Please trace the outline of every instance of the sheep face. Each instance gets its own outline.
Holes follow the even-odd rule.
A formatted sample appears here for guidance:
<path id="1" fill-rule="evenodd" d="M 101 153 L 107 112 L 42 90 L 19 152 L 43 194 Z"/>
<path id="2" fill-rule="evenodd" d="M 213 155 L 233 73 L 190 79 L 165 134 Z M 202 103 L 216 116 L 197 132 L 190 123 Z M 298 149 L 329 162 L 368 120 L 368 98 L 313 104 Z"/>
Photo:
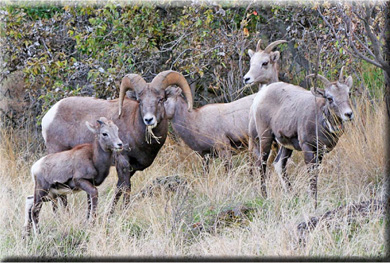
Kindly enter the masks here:
<path id="1" fill-rule="evenodd" d="M 277 73 L 277 62 L 280 58 L 280 54 L 278 51 L 267 53 L 262 51 L 258 52 L 254 52 L 251 48 L 248 52 L 251 58 L 250 63 L 250 68 L 248 72 L 244 77 L 244 84 L 250 84 L 254 83 L 265 84 L 270 83 L 272 79 Z"/>
<path id="2" fill-rule="evenodd" d="M 86 122 L 86 124 L 89 130 L 93 132 L 97 137 L 100 145 L 104 151 L 122 151 L 123 149 L 123 144 L 121 140 L 119 138 L 118 131 L 118 127 L 110 120 L 105 119 L 107 118 L 102 117 L 97 121 L 96 125 L 93 125 L 88 122 Z"/>
<path id="3" fill-rule="evenodd" d="M 176 85 L 182 89 L 187 99 L 188 108 L 189 112 L 192 109 L 193 101 L 190 87 L 183 75 L 175 71 L 170 70 L 164 71 L 155 76 L 151 83 L 147 83 L 142 77 L 136 74 L 127 74 L 122 80 L 119 99 L 119 117 L 121 116 L 124 97 L 127 90 L 131 90 L 135 91 L 137 99 L 139 103 L 139 108 L 142 120 L 146 126 L 154 128 L 166 117 L 165 112 L 164 104 L 166 97 L 166 89 L 172 85 Z"/>
<path id="4" fill-rule="evenodd" d="M 353 119 L 353 112 L 350 103 L 349 99 L 350 95 L 350 89 L 352 85 L 352 76 L 348 77 L 348 78 L 346 83 L 334 82 L 330 85 L 326 86 L 324 90 L 318 89 L 314 91 L 312 88 L 312 93 L 316 96 L 322 97 L 326 99 L 326 106 L 335 118 L 344 121 L 349 121 Z"/>
<path id="5" fill-rule="evenodd" d="M 156 127 L 161 120 L 165 118 L 165 110 L 164 106 L 165 98 L 165 94 L 164 90 L 158 90 L 150 88 L 149 89 L 145 89 L 141 91 L 138 95 L 138 99 L 141 116 L 143 121 L 146 126 L 151 126 L 152 128 Z"/>
<path id="6" fill-rule="evenodd" d="M 175 113 L 177 101 L 177 99 L 182 93 L 181 89 L 176 87 L 172 87 L 174 86 L 167 88 L 166 92 L 167 96 L 167 100 L 164 103 L 164 104 L 166 115 L 168 119 L 172 119 Z"/>

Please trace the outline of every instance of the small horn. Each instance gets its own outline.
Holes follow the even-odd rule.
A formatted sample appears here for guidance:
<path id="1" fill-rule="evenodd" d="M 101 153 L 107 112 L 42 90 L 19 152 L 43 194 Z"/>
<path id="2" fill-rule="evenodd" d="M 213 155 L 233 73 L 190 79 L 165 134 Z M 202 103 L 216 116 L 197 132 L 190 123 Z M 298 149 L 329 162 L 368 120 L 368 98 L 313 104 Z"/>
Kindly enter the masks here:
<path id="1" fill-rule="evenodd" d="M 256 52 L 262 51 L 261 46 L 260 48 L 261 42 L 263 40 L 260 39 L 257 44 L 256 48 Z"/>
<path id="2" fill-rule="evenodd" d="M 268 45 L 264 50 L 265 53 L 270 53 L 274 47 L 280 44 L 288 42 L 285 40 L 277 40 L 279 41 L 275 41 Z"/>
<path id="3" fill-rule="evenodd" d="M 341 69 L 340 73 L 339 80 L 340 83 L 344 83 L 344 75 L 343 77 L 344 65 Z"/>
<path id="4" fill-rule="evenodd" d="M 320 78 L 324 85 L 327 87 L 331 85 L 331 83 L 328 79 L 323 76 L 319 74 L 317 74 L 317 77 Z M 307 75 L 306 78 L 310 77 L 314 77 L 316 75 L 314 74 L 309 74 L 311 75 Z"/>
<path id="5" fill-rule="evenodd" d="M 193 99 L 190 87 L 189 87 L 188 83 L 185 78 L 182 74 L 176 71 L 171 70 L 167 70 L 167 71 L 160 72 L 152 81 L 150 85 L 156 89 L 163 89 L 165 90 L 168 86 L 172 85 L 176 85 L 180 87 L 182 89 L 183 93 L 186 98 L 188 106 L 188 111 L 192 110 L 193 106 Z"/>
<path id="6" fill-rule="evenodd" d="M 140 75 L 136 74 L 127 74 L 122 80 L 120 88 L 119 103 L 119 117 L 121 116 L 123 103 L 126 91 L 130 89 L 135 91 L 137 94 L 145 88 L 147 84 L 143 78 Z"/>

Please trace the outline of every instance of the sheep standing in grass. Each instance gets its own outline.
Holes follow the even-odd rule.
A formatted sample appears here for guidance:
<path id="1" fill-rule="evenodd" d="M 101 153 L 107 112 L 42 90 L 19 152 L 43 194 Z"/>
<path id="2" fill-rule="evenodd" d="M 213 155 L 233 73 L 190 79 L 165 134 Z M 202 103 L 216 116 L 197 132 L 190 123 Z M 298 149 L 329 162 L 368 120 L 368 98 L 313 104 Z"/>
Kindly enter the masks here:
<path id="1" fill-rule="evenodd" d="M 294 150 L 303 151 L 304 159 L 310 174 L 310 191 L 315 198 L 315 208 L 317 204 L 317 176 L 316 169 L 322 160 L 323 154 L 332 150 L 336 145 L 343 131 L 343 123 L 353 119 L 353 112 L 349 101 L 350 91 L 354 80 L 349 75 L 345 80 L 342 67 L 339 80 L 332 82 L 318 74 L 318 78 L 324 83 L 324 89 L 318 89 L 314 88 L 310 91 L 306 90 L 301 87 L 282 82 L 277 82 L 262 88 L 256 96 L 252 105 L 250 118 L 255 127 L 255 134 L 251 133 L 250 141 L 255 145 L 253 152 L 256 158 L 256 166 L 261 167 L 262 192 L 266 197 L 266 189 L 265 185 L 267 162 L 272 143 L 276 141 L 282 146 L 274 163 L 275 168 L 286 190 L 291 188 L 286 169 L 286 165 Z M 315 76 L 311 73 L 310 77 Z"/>
<path id="2" fill-rule="evenodd" d="M 32 165 L 31 174 L 35 183 L 34 196 L 27 197 L 26 204 L 26 213 L 24 229 L 27 236 L 30 232 L 32 224 L 36 234 L 38 231 L 38 225 L 39 215 L 43 201 L 55 200 L 57 196 L 62 196 L 72 192 L 82 190 L 86 192 L 88 196 L 88 211 L 87 218 L 95 218 L 98 199 L 98 192 L 96 186 L 100 185 L 108 175 L 112 160 L 112 155 L 113 151 L 120 151 L 123 149 L 122 142 L 118 136 L 118 127 L 111 121 L 101 117 L 95 126 L 86 121 L 87 128 L 96 135 L 92 144 L 81 144 L 70 150 L 46 155 Z"/>
<path id="3" fill-rule="evenodd" d="M 56 103 L 45 115 L 42 120 L 42 133 L 48 153 L 53 153 L 68 150 L 82 143 L 89 143 L 93 142 L 93 136 L 84 125 L 85 121 L 105 116 L 115 122 L 119 129 L 119 134 L 124 144 L 124 150 L 119 154 L 115 155 L 115 164 L 118 177 L 118 181 L 113 200 L 111 204 L 110 212 L 113 213 L 119 199 L 123 194 L 123 203 L 126 207 L 130 203 L 131 177 L 138 171 L 142 171 L 151 165 L 165 142 L 168 131 L 168 120 L 165 115 L 164 102 L 166 98 L 166 88 L 172 84 L 182 88 L 187 100 L 187 111 L 192 109 L 193 100 L 190 87 L 183 75 L 176 71 L 168 70 L 158 73 L 149 84 L 139 74 L 128 74 L 123 77 L 120 88 L 119 99 L 111 100 L 105 100 L 88 97 L 71 97 L 65 98 Z M 124 98 L 127 90 L 132 90 L 137 100 Z M 118 103 L 121 109 L 118 116 Z"/>
<path id="4" fill-rule="evenodd" d="M 209 104 L 194 110 L 190 112 L 186 111 L 186 101 L 181 96 L 181 90 L 177 88 L 169 88 L 167 101 L 165 103 L 165 109 L 175 131 L 191 149 L 197 152 L 204 158 L 207 170 L 209 160 L 206 155 L 216 153 L 221 157 L 227 160 L 230 166 L 231 153 L 232 149 L 247 145 L 249 136 L 248 131 L 249 115 L 250 109 L 256 94 L 250 95 L 229 103 L 221 103 Z M 249 72 L 244 77 L 244 84 L 260 83 L 260 85 L 273 83 L 278 81 L 278 62 L 280 55 L 279 51 L 271 52 L 277 45 L 287 42 L 284 40 L 279 40 L 271 43 L 263 50 L 260 48 L 261 40 L 257 44 L 256 51 L 249 49 L 248 52 L 251 58 L 251 64 Z"/>

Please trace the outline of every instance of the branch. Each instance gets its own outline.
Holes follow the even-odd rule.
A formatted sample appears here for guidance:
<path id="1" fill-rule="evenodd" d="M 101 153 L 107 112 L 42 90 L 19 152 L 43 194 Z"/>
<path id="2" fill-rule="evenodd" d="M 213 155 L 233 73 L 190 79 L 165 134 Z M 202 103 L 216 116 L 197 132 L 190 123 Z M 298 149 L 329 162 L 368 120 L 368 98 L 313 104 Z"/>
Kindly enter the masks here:
<path id="1" fill-rule="evenodd" d="M 365 7 L 365 16 L 364 18 L 359 15 L 355 9 L 353 12 L 362 22 L 363 20 L 365 30 L 368 36 L 372 43 L 372 47 L 374 51 L 375 56 L 374 57 L 382 64 L 383 61 L 381 49 L 382 45 L 378 40 L 376 36 L 373 33 L 370 27 L 369 20 L 370 20 L 372 11 L 370 9 L 366 2 L 364 5 Z"/>
<path id="2" fill-rule="evenodd" d="M 378 61 L 377 62 L 378 59 L 377 56 L 372 56 L 377 59 L 377 60 L 370 59 L 370 58 L 366 56 L 358 50 L 352 38 L 352 37 L 356 35 L 354 34 L 351 28 L 351 20 L 344 14 L 343 20 L 347 28 L 347 30 L 345 33 L 348 40 L 348 43 L 355 53 L 349 52 L 351 54 L 355 57 L 361 58 L 362 59 L 382 69 L 384 69 L 384 65 Z M 366 46 L 357 38 L 358 40 L 363 46 L 366 50 L 369 50 L 369 53 L 373 55 L 371 50 Z M 362 17 L 363 21 L 365 20 Z M 373 32 L 370 29 L 371 33 Z"/>

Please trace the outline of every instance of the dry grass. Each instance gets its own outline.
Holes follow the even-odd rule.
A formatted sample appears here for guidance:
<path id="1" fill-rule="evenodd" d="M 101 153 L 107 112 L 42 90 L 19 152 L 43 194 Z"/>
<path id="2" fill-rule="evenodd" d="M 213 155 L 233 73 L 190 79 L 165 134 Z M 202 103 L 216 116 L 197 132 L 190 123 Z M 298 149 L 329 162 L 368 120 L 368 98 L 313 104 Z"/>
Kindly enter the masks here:
<path id="1" fill-rule="evenodd" d="M 313 201 L 307 197 L 308 181 L 301 153 L 295 153 L 288 166 L 294 190 L 288 194 L 284 193 L 278 178 L 272 170 L 268 184 L 269 197 L 265 199 L 261 197 L 259 178 L 249 178 L 248 152 L 234 156 L 234 169 L 226 173 L 223 166 L 218 159 L 211 162 L 211 172 L 205 176 L 199 157 L 187 148 L 170 141 L 166 143 L 152 166 L 132 177 L 133 193 L 137 193 L 156 178 L 161 176 L 178 175 L 185 178 L 188 186 L 173 194 L 164 192 L 160 195 L 142 198 L 132 202 L 131 207 L 125 210 L 118 208 L 114 216 L 108 219 L 105 215 L 112 197 L 116 181 L 115 168 L 99 189 L 99 213 L 97 225 L 90 225 L 86 220 L 86 195 L 82 193 L 69 196 L 69 211 L 61 210 L 54 217 L 50 204 L 44 204 L 40 218 L 42 234 L 22 241 L 21 235 L 24 218 L 24 207 L 25 197 L 32 193 L 33 185 L 29 173 L 32 163 L 44 154 L 42 145 L 37 146 L 35 137 L 23 131 L 1 131 L 0 150 L 0 226 L 0 254 L 2 258 L 20 256 L 72 257 L 107 256 L 145 256 L 149 257 L 174 256 L 294 256 L 353 256 L 376 257 L 385 255 L 384 219 L 380 214 L 374 213 L 368 218 L 361 218 L 353 225 L 342 221 L 339 228 L 317 228 L 309 234 L 308 244 L 304 247 L 298 245 L 295 230 L 298 223 L 312 215 L 318 215 L 344 204 L 372 199 L 382 200 L 384 196 L 384 145 L 385 128 L 383 105 L 370 105 L 360 102 L 357 108 L 355 121 L 347 126 L 346 134 L 342 136 L 336 148 L 325 157 L 319 176 L 319 205 L 316 212 L 313 207 Z M 241 222 L 233 222 L 224 227 L 213 224 L 219 211 L 242 204 L 253 209 L 249 217 Z M 196 229 L 193 225 L 201 225 L 203 230 Z"/>

